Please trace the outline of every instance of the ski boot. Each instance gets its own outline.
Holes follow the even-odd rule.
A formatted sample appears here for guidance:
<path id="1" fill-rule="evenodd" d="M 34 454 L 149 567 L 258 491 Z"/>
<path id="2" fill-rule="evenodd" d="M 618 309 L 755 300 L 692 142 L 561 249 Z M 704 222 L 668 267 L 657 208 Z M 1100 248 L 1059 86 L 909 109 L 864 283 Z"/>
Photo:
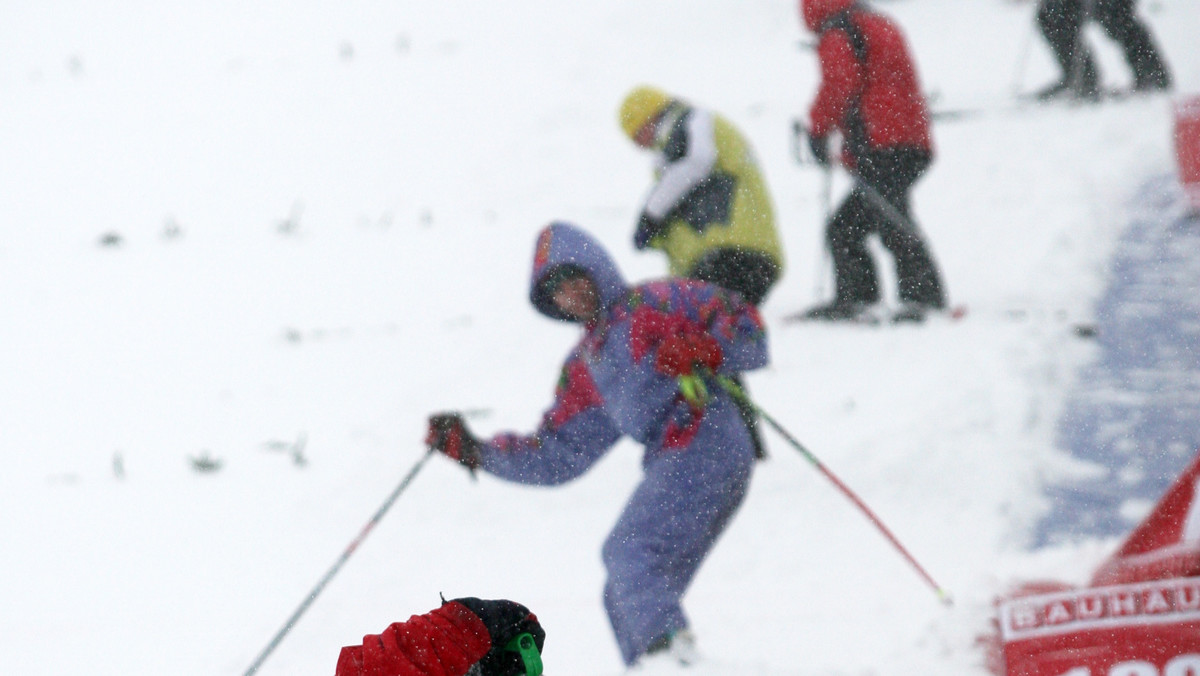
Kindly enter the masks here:
<path id="1" fill-rule="evenodd" d="M 805 320 L 816 321 L 862 321 L 866 314 L 867 305 L 863 303 L 843 301 L 835 301 L 828 304 L 812 308 L 804 312 L 801 317 Z"/>
<path id="2" fill-rule="evenodd" d="M 687 629 L 682 629 L 673 633 L 655 640 L 629 671 L 632 675 L 641 672 L 656 673 L 662 669 L 685 667 L 696 664 L 699 660 L 699 656 L 694 635 Z"/>

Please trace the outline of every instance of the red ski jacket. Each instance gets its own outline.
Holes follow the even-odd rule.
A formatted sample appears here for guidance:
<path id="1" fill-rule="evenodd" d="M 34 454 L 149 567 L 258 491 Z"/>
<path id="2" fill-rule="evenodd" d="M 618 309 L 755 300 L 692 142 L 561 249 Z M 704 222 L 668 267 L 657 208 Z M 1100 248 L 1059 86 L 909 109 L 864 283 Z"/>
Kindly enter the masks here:
<path id="1" fill-rule="evenodd" d="M 464 676 L 472 666 L 487 654 L 491 646 L 489 633 L 483 621 L 465 606 L 456 602 L 449 602 L 426 614 L 411 617 L 408 621 L 394 623 L 378 635 L 366 635 L 361 646 L 344 646 L 339 656 L 335 676 Z"/>
<path id="2" fill-rule="evenodd" d="M 872 150 L 902 147 L 917 148 L 933 153 L 927 106 L 919 84 L 915 66 L 900 28 L 887 17 L 861 7 L 852 0 L 800 0 L 801 14 L 808 28 L 820 37 L 817 49 L 821 72 L 821 84 L 810 111 L 811 134 L 815 137 L 824 137 L 836 130 L 844 137 L 843 155 L 853 168 L 855 159 Z"/>

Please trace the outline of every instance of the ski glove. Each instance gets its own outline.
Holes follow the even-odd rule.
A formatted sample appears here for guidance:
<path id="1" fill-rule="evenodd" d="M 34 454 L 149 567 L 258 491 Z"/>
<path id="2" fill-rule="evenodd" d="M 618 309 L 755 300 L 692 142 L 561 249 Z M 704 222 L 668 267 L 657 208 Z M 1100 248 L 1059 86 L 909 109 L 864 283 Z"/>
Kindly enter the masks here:
<path id="1" fill-rule="evenodd" d="M 544 645 L 545 633 L 536 616 L 526 607 L 516 602 L 505 600 L 483 600 L 472 596 L 451 601 L 463 605 L 480 618 L 487 629 L 491 640 L 491 649 L 478 663 L 481 676 L 539 676 L 542 672 L 540 654 Z M 523 634 L 529 634 L 537 648 L 528 644 L 528 638 Z"/>
<path id="2" fill-rule="evenodd" d="M 658 236 L 664 230 L 666 223 L 664 219 L 657 219 L 643 211 L 640 216 L 634 235 L 634 245 L 637 250 L 644 250 L 654 238 Z"/>
<path id="3" fill-rule="evenodd" d="M 810 150 L 815 161 L 819 166 L 828 167 L 831 165 L 831 161 L 828 148 L 828 139 L 825 137 L 815 137 L 807 133 Z"/>
<path id="4" fill-rule="evenodd" d="M 715 373 L 723 361 L 723 354 L 719 343 L 709 333 L 697 332 L 689 332 L 668 337 L 660 343 L 655 356 L 655 368 L 659 372 L 672 377 L 691 376 L 697 367 Z"/>
<path id="5" fill-rule="evenodd" d="M 425 442 L 428 447 L 451 458 L 473 471 L 481 465 L 480 442 L 471 434 L 461 416 L 456 413 L 434 414 L 429 418 L 427 435 Z"/>

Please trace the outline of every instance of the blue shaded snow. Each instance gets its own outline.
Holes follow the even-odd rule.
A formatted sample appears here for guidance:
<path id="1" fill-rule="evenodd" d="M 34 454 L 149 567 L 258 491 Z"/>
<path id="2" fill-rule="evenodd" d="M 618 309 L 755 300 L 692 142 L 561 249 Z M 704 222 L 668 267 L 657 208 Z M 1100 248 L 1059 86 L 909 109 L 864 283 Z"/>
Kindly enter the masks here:
<path id="1" fill-rule="evenodd" d="M 1200 217 L 1192 213 L 1173 175 L 1154 178 L 1141 187 L 1131 204 L 1131 223 L 1119 241 L 1112 262 L 1108 287 L 1096 310 L 1096 338 L 1100 351 L 1098 358 L 1082 370 L 1058 425 L 1058 447 L 1094 466 L 1095 471 L 1043 488 L 1052 508 L 1035 529 L 1033 545 L 1037 547 L 1080 538 L 1124 535 L 1141 520 L 1149 506 L 1156 502 L 1200 447 Z"/>

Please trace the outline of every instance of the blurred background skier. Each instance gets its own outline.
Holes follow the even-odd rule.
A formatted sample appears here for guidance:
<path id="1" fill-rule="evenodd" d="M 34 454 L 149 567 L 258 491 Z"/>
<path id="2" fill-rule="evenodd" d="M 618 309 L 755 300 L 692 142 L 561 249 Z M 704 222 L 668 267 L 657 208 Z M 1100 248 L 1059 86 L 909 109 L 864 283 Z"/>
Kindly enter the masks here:
<path id="1" fill-rule="evenodd" d="M 680 602 L 700 565 L 744 499 L 755 461 L 751 436 L 730 394 L 715 381 L 712 374 L 729 376 L 764 366 L 768 361 L 765 331 L 755 307 L 720 287 L 695 280 L 669 279 L 627 287 L 607 253 L 592 237 L 571 225 L 555 222 L 540 232 L 535 250 L 530 297 L 535 308 L 551 318 L 581 324 L 584 335 L 565 361 L 552 405 L 533 434 L 503 433 L 486 442 L 474 438 L 458 413 L 441 414 L 430 417 L 427 444 L 472 470 L 480 469 L 507 480 L 525 484 L 558 485 L 584 474 L 625 434 L 644 445 L 643 476 L 602 548 L 607 574 L 603 601 L 623 659 L 630 666 L 653 654 L 655 661 L 690 663 L 696 659 L 694 640 Z"/>
<path id="2" fill-rule="evenodd" d="M 536 616 L 523 605 L 507 600 L 486 600 L 468 597 L 445 602 L 437 609 L 390 625 L 378 635 L 366 635 L 361 644 L 342 648 L 334 676 L 535 676 L 541 673 L 541 653 L 546 635 Z"/>
<path id="3" fill-rule="evenodd" d="M 748 141 L 727 119 L 644 84 L 631 90 L 621 102 L 618 117 L 623 132 L 639 147 L 656 152 L 655 181 L 643 205 L 633 242 L 637 249 L 655 248 L 667 254 L 670 275 L 703 280 L 740 293 L 745 300 L 758 307 L 783 272 L 783 257 L 767 187 Z"/>
<path id="4" fill-rule="evenodd" d="M 801 317 L 818 320 L 851 320 L 859 318 L 867 307 L 881 300 L 875 265 L 866 244 L 868 236 L 876 235 L 894 258 L 901 308 L 892 319 L 921 321 L 928 311 L 945 308 L 945 297 L 939 271 L 924 237 L 911 216 L 909 190 L 931 163 L 933 152 L 928 112 L 915 67 L 901 30 L 892 20 L 853 0 L 800 0 L 800 13 L 806 27 L 819 37 L 817 50 L 822 79 L 809 113 L 808 144 L 817 163 L 830 168 L 830 137 L 836 133 L 842 137 L 841 162 L 854 177 L 855 187 L 826 224 L 826 245 L 832 255 L 835 279 L 835 297 L 830 303 L 807 310 Z"/>
<path id="5" fill-rule="evenodd" d="M 1166 65 L 1147 27 L 1135 15 L 1135 0 L 1040 0 L 1036 16 L 1037 25 L 1059 64 L 1062 74 L 1059 80 L 1036 93 L 1036 98 L 1044 100 L 1066 97 L 1084 100 L 1097 100 L 1101 94 L 1099 73 L 1083 32 L 1084 23 L 1091 18 L 1119 45 L 1134 75 L 1132 90 L 1141 92 L 1166 90 L 1171 87 L 1171 78 Z"/>

